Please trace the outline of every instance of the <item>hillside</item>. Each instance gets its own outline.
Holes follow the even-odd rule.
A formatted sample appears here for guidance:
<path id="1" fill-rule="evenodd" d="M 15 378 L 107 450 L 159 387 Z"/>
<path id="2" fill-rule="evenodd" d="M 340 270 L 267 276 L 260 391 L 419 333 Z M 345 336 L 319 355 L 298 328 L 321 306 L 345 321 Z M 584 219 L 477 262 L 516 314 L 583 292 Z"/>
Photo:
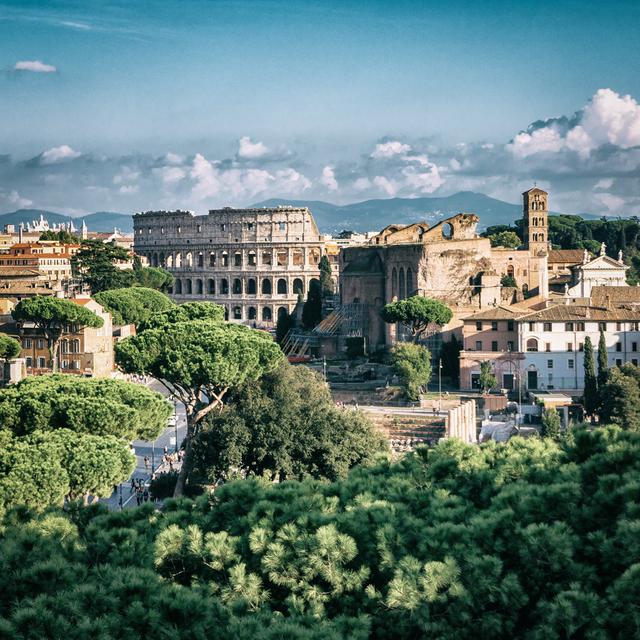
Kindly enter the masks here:
<path id="1" fill-rule="evenodd" d="M 84 219 L 90 231 L 105 232 L 112 232 L 115 226 L 121 231 L 128 233 L 133 233 L 133 221 L 131 215 L 113 212 L 97 212 L 81 217 L 74 217 L 56 212 L 38 209 L 22 209 L 0 215 L 0 230 L 7 224 L 13 224 L 17 227 L 21 222 L 26 224 L 39 219 L 41 214 L 52 225 L 73 221 L 74 225 L 79 228 Z"/>

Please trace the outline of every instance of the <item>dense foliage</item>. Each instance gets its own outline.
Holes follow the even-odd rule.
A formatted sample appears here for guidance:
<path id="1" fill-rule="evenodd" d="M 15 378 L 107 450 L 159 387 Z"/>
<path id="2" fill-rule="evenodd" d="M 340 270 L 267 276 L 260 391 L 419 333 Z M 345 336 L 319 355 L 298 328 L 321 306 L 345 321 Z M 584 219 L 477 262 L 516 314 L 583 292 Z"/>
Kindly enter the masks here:
<path id="1" fill-rule="evenodd" d="M 0 541 L 0 593 L 0 628 L 4 637 L 30 639 L 141 638 L 293 639 L 436 638 L 441 640 L 582 638 L 600 639 L 637 637 L 640 626 L 640 569 L 639 520 L 640 434 L 608 428 L 591 432 L 580 430 L 560 445 L 550 440 L 513 438 L 509 443 L 471 447 L 453 439 L 405 458 L 400 463 L 355 470 L 346 479 L 332 484 L 311 480 L 274 485 L 258 480 L 235 481 L 196 501 L 169 502 L 161 514 L 150 505 L 121 513 L 108 513 L 98 508 L 36 516 L 19 509 L 5 518 Z"/>
<path id="2" fill-rule="evenodd" d="M 171 310 L 176 306 L 165 294 L 153 289 L 142 287 L 129 287 L 98 292 L 94 297 L 95 300 L 111 313 L 114 325 L 133 324 L 137 326 L 148 322 L 164 312 Z"/>
<path id="3" fill-rule="evenodd" d="M 21 344 L 14 338 L 5 334 L 0 333 L 0 359 L 7 361 L 17 358 L 21 351 Z"/>
<path id="4" fill-rule="evenodd" d="M 332 270 L 331 265 L 327 256 L 323 255 L 320 260 L 319 266 L 320 276 L 320 284 L 323 297 L 327 295 L 332 295 L 334 292 L 334 288 L 332 276 Z"/>
<path id="5" fill-rule="evenodd" d="M 143 322 L 138 327 L 138 331 L 154 328 L 158 328 L 164 325 L 174 324 L 180 322 L 184 322 L 200 320 L 215 322 L 224 322 L 224 308 L 220 305 L 210 302 L 187 302 L 179 305 L 174 305 L 158 313 L 151 314 L 149 318 Z"/>
<path id="6" fill-rule="evenodd" d="M 609 370 L 609 374 L 606 383 L 599 389 L 599 393 L 601 405 L 600 410 L 600 422 L 617 424 L 626 429 L 640 432 L 640 369 L 632 364 L 626 364 L 619 368 L 615 367 Z"/>
<path id="7" fill-rule="evenodd" d="M 274 369 L 283 357 L 279 347 L 268 334 L 239 325 L 209 320 L 194 320 L 185 322 L 177 322 L 147 329 L 137 336 L 128 338 L 118 343 L 115 348 L 117 362 L 122 369 L 129 373 L 150 374 L 165 386 L 186 408 L 187 430 L 184 443 L 185 455 L 176 487 L 176 494 L 181 496 L 192 464 L 192 442 L 204 417 L 214 409 L 222 407 L 225 395 L 229 389 L 257 380 L 264 374 Z"/>
<path id="8" fill-rule="evenodd" d="M 55 373 L 58 369 L 58 352 L 60 339 L 65 326 L 71 324 L 81 327 L 92 327 L 97 328 L 102 327 L 104 323 L 103 319 L 90 310 L 73 301 L 50 296 L 34 296 L 34 297 L 22 299 L 12 311 L 13 318 L 18 322 L 31 322 L 39 329 L 46 339 L 50 358 L 50 365 Z"/>
<path id="9" fill-rule="evenodd" d="M 497 379 L 494 372 L 493 365 L 490 361 L 484 361 L 480 363 L 480 370 L 478 383 L 483 392 L 486 393 L 497 386 Z"/>
<path id="10" fill-rule="evenodd" d="M 38 509 L 61 503 L 65 497 L 71 499 L 110 495 L 114 485 L 127 479 L 135 467 L 134 458 L 130 451 L 130 442 L 136 438 L 155 439 L 165 426 L 172 407 L 160 395 L 144 387 L 117 380 L 89 379 L 71 375 L 52 375 L 27 378 L 16 385 L 0 390 L 0 512 L 14 505 L 23 504 Z"/>
<path id="11" fill-rule="evenodd" d="M 49 230 L 42 231 L 39 237 L 39 241 L 55 241 L 64 244 L 79 244 L 80 240 L 78 236 L 65 229 L 61 229 L 60 231 Z"/>
<path id="12" fill-rule="evenodd" d="M 586 336 L 584 344 L 584 387 L 583 404 L 585 411 L 588 416 L 594 416 L 598 410 L 599 406 L 599 400 L 596 375 L 595 370 L 595 365 L 593 345 L 589 336 Z"/>
<path id="13" fill-rule="evenodd" d="M 400 323 L 404 325 L 410 330 L 412 338 L 416 342 L 430 333 L 434 332 L 449 322 L 453 316 L 452 311 L 440 301 L 416 295 L 403 300 L 395 301 L 384 306 L 382 312 L 383 320 L 388 323 Z"/>
<path id="14" fill-rule="evenodd" d="M 410 343 L 398 343 L 391 349 L 391 357 L 394 370 L 396 374 L 400 379 L 405 396 L 411 401 L 415 401 L 419 399 L 421 393 L 426 390 L 429 381 L 431 376 L 431 355 L 428 349 L 421 345 Z"/>
<path id="15" fill-rule="evenodd" d="M 522 244 L 520 237 L 514 231 L 504 230 L 488 235 L 492 247 L 517 248 Z"/>
<path id="16" fill-rule="evenodd" d="M 222 412 L 208 415 L 194 444 L 195 472 L 209 482 L 238 475 L 242 476 L 257 475 L 280 480 L 309 477 L 334 479 L 344 476 L 353 465 L 372 461 L 377 454 L 387 450 L 386 443 L 363 413 L 336 408 L 328 388 L 320 376 L 306 367 L 294 367 L 283 361 L 277 370 L 264 376 L 258 383 L 246 384 L 229 394 L 228 404 Z"/>
<path id="17" fill-rule="evenodd" d="M 79 251 L 72 257 L 72 270 L 75 278 L 90 288 L 92 294 L 107 290 L 131 286 L 134 281 L 133 271 L 118 268 L 117 263 L 129 261 L 129 253 L 125 248 L 117 246 L 114 242 L 106 243 L 99 240 L 84 240 Z"/>
<path id="18" fill-rule="evenodd" d="M 322 289 L 319 281 L 314 279 L 310 281 L 307 297 L 304 303 L 302 313 L 302 324 L 305 329 L 312 329 L 322 320 Z"/>

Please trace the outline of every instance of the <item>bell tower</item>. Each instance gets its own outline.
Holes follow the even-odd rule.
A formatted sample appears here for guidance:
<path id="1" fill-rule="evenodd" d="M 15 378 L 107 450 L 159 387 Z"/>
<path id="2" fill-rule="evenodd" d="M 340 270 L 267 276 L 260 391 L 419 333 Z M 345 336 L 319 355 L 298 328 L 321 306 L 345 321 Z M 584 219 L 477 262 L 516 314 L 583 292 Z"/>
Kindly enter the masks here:
<path id="1" fill-rule="evenodd" d="M 525 246 L 536 254 L 540 252 L 546 253 L 548 249 L 548 193 L 540 188 L 535 187 L 523 193 L 523 229 Z"/>

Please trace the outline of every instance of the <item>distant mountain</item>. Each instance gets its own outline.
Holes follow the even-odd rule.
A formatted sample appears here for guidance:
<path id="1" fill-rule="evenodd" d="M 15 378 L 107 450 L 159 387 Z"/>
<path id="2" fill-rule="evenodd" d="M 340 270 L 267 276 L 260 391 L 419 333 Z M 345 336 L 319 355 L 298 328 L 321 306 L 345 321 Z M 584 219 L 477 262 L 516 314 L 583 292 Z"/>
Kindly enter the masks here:
<path id="1" fill-rule="evenodd" d="M 41 214 L 51 225 L 72 222 L 79 229 L 84 219 L 90 231 L 103 232 L 112 232 L 116 226 L 120 231 L 127 233 L 133 233 L 133 222 L 132 215 L 112 212 L 98 212 L 79 217 L 74 217 L 55 212 L 37 209 L 21 209 L 10 213 L 0 214 L 0 231 L 8 224 L 13 224 L 17 227 L 21 222 L 26 224 L 39 219 Z"/>
<path id="2" fill-rule="evenodd" d="M 319 227 L 324 233 L 335 233 L 345 229 L 356 231 L 364 231 L 379 230 L 392 223 L 406 224 L 421 221 L 433 224 L 452 215 L 462 212 L 476 213 L 480 218 L 480 229 L 497 224 L 511 224 L 522 217 L 522 205 L 508 203 L 479 193 L 464 191 L 445 197 L 375 199 L 346 205 L 335 205 L 328 202 L 279 199 L 270 199 L 251 205 L 258 207 L 271 207 L 281 205 L 306 206 L 310 208 Z M 586 214 L 582 217 L 596 217 Z"/>

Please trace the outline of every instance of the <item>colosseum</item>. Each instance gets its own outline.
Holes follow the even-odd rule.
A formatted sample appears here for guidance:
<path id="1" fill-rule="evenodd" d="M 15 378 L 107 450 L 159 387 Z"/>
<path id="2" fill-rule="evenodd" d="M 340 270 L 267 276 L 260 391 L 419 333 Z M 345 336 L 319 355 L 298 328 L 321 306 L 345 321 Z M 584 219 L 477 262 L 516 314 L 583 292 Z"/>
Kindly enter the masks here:
<path id="1" fill-rule="evenodd" d="M 323 241 L 312 215 L 308 208 L 278 207 L 272 208 L 238 209 L 226 208 L 209 211 L 208 215 L 199 216 L 187 211 L 150 211 L 134 214 L 135 253 L 147 257 L 151 266 L 162 266 L 174 275 L 176 281 L 170 293 L 177 302 L 209 300 L 224 306 L 227 318 L 255 326 L 272 327 L 280 314 L 293 311 L 300 294 L 306 295 L 312 280 L 319 278 L 319 264 L 323 249 Z"/>

